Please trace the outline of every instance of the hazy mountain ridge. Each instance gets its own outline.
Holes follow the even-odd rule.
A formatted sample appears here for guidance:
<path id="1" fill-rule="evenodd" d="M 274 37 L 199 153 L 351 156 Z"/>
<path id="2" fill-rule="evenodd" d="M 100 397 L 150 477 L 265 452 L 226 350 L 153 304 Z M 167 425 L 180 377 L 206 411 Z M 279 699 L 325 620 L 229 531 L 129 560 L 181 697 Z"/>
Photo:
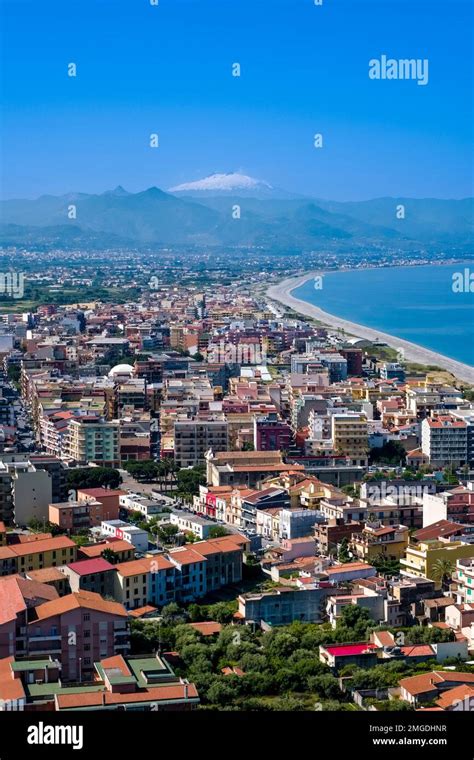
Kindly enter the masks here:
<path id="1" fill-rule="evenodd" d="M 366 201 L 344 202 L 315 199 L 288 193 L 287 197 L 267 183 L 239 174 L 228 175 L 214 175 L 201 181 L 175 186 L 186 191 L 173 194 L 155 187 L 136 193 L 130 193 L 120 186 L 100 194 L 70 193 L 62 196 L 44 195 L 35 200 L 12 199 L 0 202 L 1 239 L 4 244 L 12 244 L 11 240 L 33 242 L 35 234 L 46 240 L 51 236 L 60 246 L 62 237 L 69 243 L 74 239 L 110 240 L 111 246 L 121 240 L 124 244 L 197 245 L 215 245 L 312 248 L 320 242 L 335 241 L 350 241 L 392 244 L 396 241 L 418 243 L 424 245 L 432 243 L 466 247 L 472 242 L 474 230 L 474 198 L 456 200 L 393 198 L 380 198 Z M 77 218 L 69 219 L 68 208 L 75 206 Z M 405 210 L 405 218 L 397 219 L 397 210 L 402 205 Z M 68 227 L 74 227 L 74 234 L 68 234 Z"/>

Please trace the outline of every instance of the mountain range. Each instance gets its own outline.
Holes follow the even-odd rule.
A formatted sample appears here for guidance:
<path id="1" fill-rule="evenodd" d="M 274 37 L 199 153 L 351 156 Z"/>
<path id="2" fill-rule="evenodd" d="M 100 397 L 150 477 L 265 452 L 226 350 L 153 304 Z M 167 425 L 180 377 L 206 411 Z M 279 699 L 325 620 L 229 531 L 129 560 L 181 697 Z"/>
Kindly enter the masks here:
<path id="1" fill-rule="evenodd" d="M 211 175 L 200 180 L 182 183 L 164 191 L 156 187 L 135 193 L 128 192 L 121 186 L 101 194 L 71 193 L 62 196 L 44 195 L 34 200 L 14 199 L 0 202 L 0 240 L 4 245 L 33 244 L 35 239 L 60 245 L 85 245 L 93 241 L 100 246 L 129 245 L 183 245 L 258 246 L 266 248 L 312 249 L 330 241 L 351 244 L 368 243 L 407 246 L 412 244 L 463 247 L 472 244 L 474 198 L 456 200 L 396 198 L 379 198 L 365 201 L 339 202 L 307 197 L 272 187 L 269 183 L 238 173 Z M 75 206 L 76 218 L 70 219 L 67 213 L 71 206 Z M 405 218 L 397 219 L 397 207 L 405 210 Z"/>

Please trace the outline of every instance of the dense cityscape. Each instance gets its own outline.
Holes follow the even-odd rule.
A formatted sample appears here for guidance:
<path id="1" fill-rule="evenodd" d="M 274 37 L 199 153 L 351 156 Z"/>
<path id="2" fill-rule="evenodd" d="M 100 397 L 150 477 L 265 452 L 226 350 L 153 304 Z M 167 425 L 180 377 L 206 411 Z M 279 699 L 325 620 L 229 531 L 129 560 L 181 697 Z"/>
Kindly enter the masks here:
<path id="1" fill-rule="evenodd" d="M 117 252 L 113 269 L 81 252 L 59 251 L 28 280 L 23 300 L 3 299 L 0 329 L 2 368 L 0 410 L 0 705 L 2 710 L 77 710 L 426 711 L 470 710 L 474 700 L 474 389 L 440 368 L 411 364 L 381 341 L 372 343 L 300 315 L 267 296 L 268 285 L 293 271 L 287 258 L 265 269 L 265 258 L 243 253 L 230 259 L 195 254 L 182 261 L 176 252 L 143 262 L 141 271 Z M 27 259 L 27 250 L 17 250 L 16 260 Z"/>
<path id="2" fill-rule="evenodd" d="M 72 758 L 164 756 L 203 751 L 212 759 L 232 749 L 251 760 L 308 750 L 322 760 L 399 756 L 409 748 L 419 758 L 464 757 L 471 746 L 474 705 L 474 204 L 472 161 L 472 64 L 474 4 L 468 0 L 361 0 L 0 0 L 2 120 L 0 135 L 0 760 Z"/>

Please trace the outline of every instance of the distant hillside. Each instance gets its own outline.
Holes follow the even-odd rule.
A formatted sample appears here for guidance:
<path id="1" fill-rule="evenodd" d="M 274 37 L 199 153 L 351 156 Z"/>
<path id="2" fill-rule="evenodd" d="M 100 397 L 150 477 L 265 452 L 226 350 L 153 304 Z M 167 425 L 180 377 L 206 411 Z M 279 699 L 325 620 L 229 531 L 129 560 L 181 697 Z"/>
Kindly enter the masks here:
<path id="1" fill-rule="evenodd" d="M 129 193 L 121 187 L 101 194 L 73 193 L 61 196 L 44 195 L 35 200 L 8 200 L 0 203 L 1 241 L 3 245 L 45 243 L 103 246 L 156 244 L 161 245 L 214 245 L 312 249 L 320 243 L 334 241 L 379 244 L 430 245 L 468 246 L 472 241 L 474 199 L 455 200 L 384 198 L 360 202 L 337 202 L 299 197 L 289 194 L 287 198 L 280 197 L 283 191 L 275 191 L 265 183 L 254 181 L 244 175 L 214 175 L 199 183 L 183 183 L 176 195 L 153 187 L 139 193 Z M 405 219 L 396 219 L 397 205 L 405 205 Z M 69 205 L 76 205 L 76 219 L 68 219 Z M 240 207 L 240 218 L 235 218 L 235 205 Z M 253 190 L 262 197 L 250 197 Z"/>

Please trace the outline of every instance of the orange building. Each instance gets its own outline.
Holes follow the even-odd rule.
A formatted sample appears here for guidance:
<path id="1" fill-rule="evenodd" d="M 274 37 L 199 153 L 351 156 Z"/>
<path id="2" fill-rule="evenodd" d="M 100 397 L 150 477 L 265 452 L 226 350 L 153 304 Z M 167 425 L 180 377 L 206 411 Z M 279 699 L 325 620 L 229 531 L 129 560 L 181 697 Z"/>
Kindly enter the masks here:
<path id="1" fill-rule="evenodd" d="M 100 488 L 80 489 L 77 490 L 77 498 L 78 502 L 97 501 L 103 505 L 103 511 L 98 524 L 103 520 L 110 520 L 119 519 L 119 497 L 127 492 L 120 490 L 112 490 L 98 487 Z"/>

